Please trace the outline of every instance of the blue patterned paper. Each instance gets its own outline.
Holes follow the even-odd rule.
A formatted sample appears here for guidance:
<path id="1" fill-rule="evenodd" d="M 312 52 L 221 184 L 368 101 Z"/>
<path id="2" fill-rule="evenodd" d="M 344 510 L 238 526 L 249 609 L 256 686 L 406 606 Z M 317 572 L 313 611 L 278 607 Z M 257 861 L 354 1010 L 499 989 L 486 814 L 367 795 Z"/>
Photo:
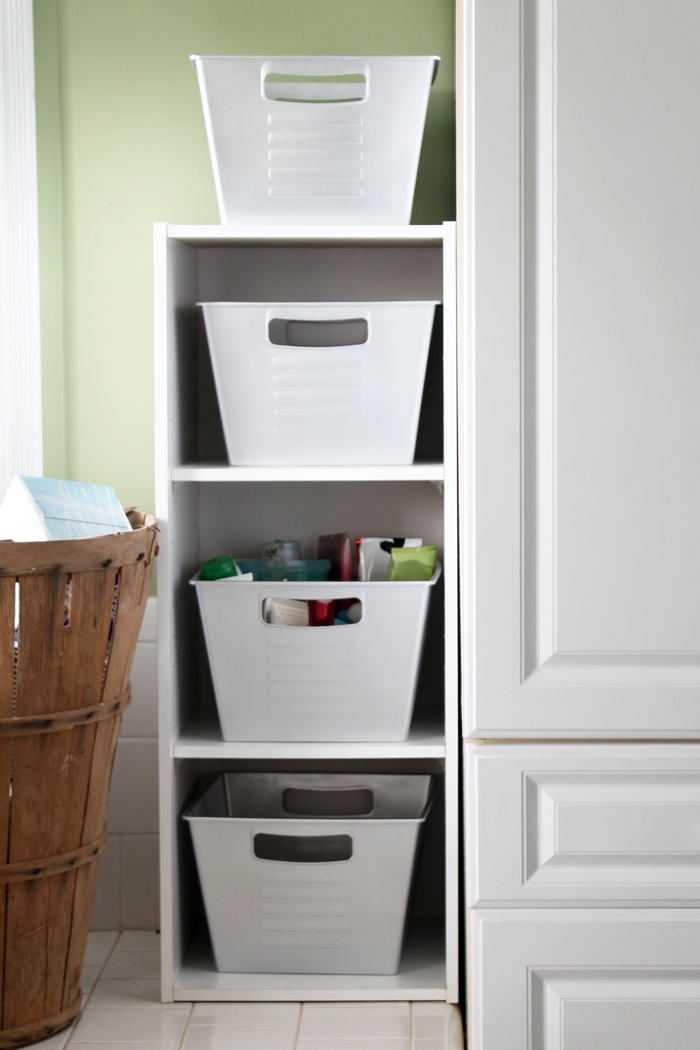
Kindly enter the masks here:
<path id="1" fill-rule="evenodd" d="M 130 531 L 131 527 L 112 486 L 97 485 L 70 481 L 22 476 L 23 481 L 44 518 L 51 539 L 69 539 L 100 535 L 113 532 Z"/>

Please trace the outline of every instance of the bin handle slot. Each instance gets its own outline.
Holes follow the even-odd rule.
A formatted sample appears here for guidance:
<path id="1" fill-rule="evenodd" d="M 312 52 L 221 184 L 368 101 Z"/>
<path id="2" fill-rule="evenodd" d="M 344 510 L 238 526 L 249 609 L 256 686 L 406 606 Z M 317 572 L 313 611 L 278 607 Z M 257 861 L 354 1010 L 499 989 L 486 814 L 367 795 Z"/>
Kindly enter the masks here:
<path id="1" fill-rule="evenodd" d="M 253 840 L 254 853 L 257 858 L 264 860 L 293 863 L 323 863 L 349 861 L 353 856 L 352 838 L 348 835 L 300 836 L 257 833 Z"/>
<path id="2" fill-rule="evenodd" d="M 281 318 L 273 318 L 268 325 L 268 339 L 273 345 L 312 348 L 329 348 L 361 345 L 367 343 L 369 335 L 367 319 L 357 318 L 322 320 L 296 320 Z"/>
<path id="3" fill-rule="evenodd" d="M 367 77 L 362 72 L 323 75 L 280 73 L 270 72 L 265 75 L 263 82 L 264 95 L 267 100 L 294 103 L 329 104 L 355 103 L 365 101 L 367 97 Z"/>
<path id="4" fill-rule="evenodd" d="M 339 817 L 366 816 L 372 813 L 374 808 L 374 792 L 369 788 L 319 789 L 286 788 L 283 792 L 283 810 L 291 815 L 320 817 Z"/>
<path id="5" fill-rule="evenodd" d="M 274 597 L 261 597 L 261 620 L 266 625 L 289 627 L 315 627 L 356 626 L 363 621 L 364 614 L 364 605 L 361 599 L 354 597 L 344 597 L 332 598 L 328 596 L 321 598 L 282 598 L 278 595 Z M 293 581 L 282 581 L 289 585 Z M 279 571 L 284 572 L 283 564 Z"/>

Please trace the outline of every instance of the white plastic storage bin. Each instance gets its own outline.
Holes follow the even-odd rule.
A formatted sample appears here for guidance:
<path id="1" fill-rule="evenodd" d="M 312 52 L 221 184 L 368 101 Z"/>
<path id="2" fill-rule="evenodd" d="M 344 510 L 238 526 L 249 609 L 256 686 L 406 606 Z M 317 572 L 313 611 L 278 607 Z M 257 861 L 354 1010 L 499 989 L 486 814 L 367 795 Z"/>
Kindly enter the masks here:
<path id="1" fill-rule="evenodd" d="M 185 815 L 191 830 L 217 970 L 226 972 L 395 974 L 398 970 L 419 834 L 430 807 L 431 776 L 343 774 L 230 773 L 222 774 Z"/>
<path id="2" fill-rule="evenodd" d="M 429 94 L 440 61 L 436 56 L 336 57 L 195 56 L 191 56 L 198 76 L 222 224 L 409 224 Z"/>
<path id="3" fill-rule="evenodd" d="M 233 465 L 325 465 L 412 464 L 436 302 L 378 303 L 340 303 L 276 304 L 202 303 L 229 461 Z"/>
<path id="4" fill-rule="evenodd" d="M 223 737 L 226 741 L 290 741 L 393 742 L 406 740 L 411 721 L 430 594 L 440 574 L 439 566 L 430 581 L 294 583 L 215 581 L 202 581 L 197 574 L 191 582 L 196 587 Z M 263 602 L 270 597 L 327 600 L 352 597 L 362 602 L 362 617 L 359 623 L 322 627 L 279 626 L 264 622 Z"/>

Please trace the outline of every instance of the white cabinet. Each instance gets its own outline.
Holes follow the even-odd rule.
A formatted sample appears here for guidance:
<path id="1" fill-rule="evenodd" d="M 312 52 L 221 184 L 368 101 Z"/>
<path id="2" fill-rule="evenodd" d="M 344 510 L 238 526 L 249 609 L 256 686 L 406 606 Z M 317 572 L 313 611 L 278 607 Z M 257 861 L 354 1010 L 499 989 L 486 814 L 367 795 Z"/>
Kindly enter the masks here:
<path id="1" fill-rule="evenodd" d="M 471 990 L 471 1050 L 696 1050 L 700 1028 L 700 910 L 595 909 L 575 910 L 496 909 L 470 912 Z"/>
<path id="2" fill-rule="evenodd" d="M 530 906 L 563 902 L 571 904 L 696 904 L 700 899 L 700 745 L 679 744 L 467 744 L 465 758 L 466 819 L 471 847 L 468 853 L 467 902 L 470 907 L 507 905 Z"/>
<path id="3" fill-rule="evenodd" d="M 462 663 L 466 768 L 465 840 L 469 941 L 470 1047 L 477 1050 L 683 1050 L 697 1046 L 700 1021 L 700 753 L 700 729 L 700 181 L 700 5 L 684 0 L 465 0 L 459 6 L 461 169 L 457 194 L 463 222 L 460 292 L 460 543 Z"/>
<path id="4" fill-rule="evenodd" d="M 457 1001 L 459 989 L 459 793 L 457 549 L 456 263 L 455 228 L 450 222 L 443 227 L 186 227 L 155 225 L 155 311 L 157 510 L 161 531 L 158 571 L 162 948 L 162 994 L 165 1001 L 203 999 L 401 999 Z M 224 770 L 273 770 L 428 773 L 436 776 L 437 794 L 426 826 L 407 938 L 399 972 L 396 976 L 220 973 L 214 968 L 189 832 L 181 815 L 197 784 Z M 256 558 L 262 544 L 277 536 L 300 539 L 305 556 L 314 554 L 317 535 L 347 530 L 351 536 L 406 535 L 436 542 L 444 569 L 430 612 L 416 709 L 407 741 L 398 743 L 224 742 L 216 712 L 194 589 L 188 584 L 202 560 L 224 553 Z M 365 302 L 433 299 L 442 303 L 442 339 L 438 325 L 431 349 L 415 463 L 408 466 L 233 467 L 225 459 L 221 424 L 198 302 Z"/>
<path id="5" fill-rule="evenodd" d="M 696 285 L 700 268 L 700 62 L 700 5 L 681 0 L 658 3 L 620 0 L 475 0 L 465 6 L 463 179 L 461 186 L 466 235 L 463 323 L 462 542 L 466 729 L 473 738 L 682 738 L 698 736 L 700 700 L 700 298 Z"/>

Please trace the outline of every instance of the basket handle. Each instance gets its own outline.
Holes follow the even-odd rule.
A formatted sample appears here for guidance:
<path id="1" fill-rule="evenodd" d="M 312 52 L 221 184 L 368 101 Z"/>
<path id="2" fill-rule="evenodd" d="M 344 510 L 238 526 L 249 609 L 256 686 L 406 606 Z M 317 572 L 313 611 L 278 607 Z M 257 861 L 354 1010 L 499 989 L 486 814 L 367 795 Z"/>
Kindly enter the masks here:
<path id="1" fill-rule="evenodd" d="M 366 318 L 353 317 L 325 320 L 272 318 L 268 323 L 268 339 L 274 345 L 313 348 L 329 348 L 364 345 L 369 339 L 369 326 Z"/>
<path id="2" fill-rule="evenodd" d="M 254 854 L 258 859 L 291 863 L 323 863 L 349 861 L 353 854 L 353 845 L 351 836 L 343 834 L 335 835 L 310 836 L 283 835 L 264 833 L 257 833 L 253 839 Z"/>

